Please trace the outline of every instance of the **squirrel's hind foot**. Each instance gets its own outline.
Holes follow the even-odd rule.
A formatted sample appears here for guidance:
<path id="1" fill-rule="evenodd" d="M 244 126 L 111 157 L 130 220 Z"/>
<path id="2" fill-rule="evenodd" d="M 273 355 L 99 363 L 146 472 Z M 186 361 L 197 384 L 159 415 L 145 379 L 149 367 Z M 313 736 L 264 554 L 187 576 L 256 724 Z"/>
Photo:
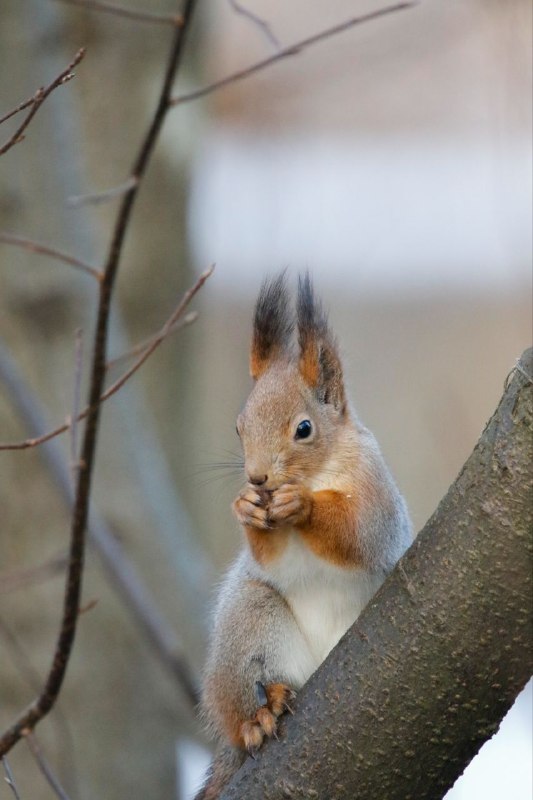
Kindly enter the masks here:
<path id="1" fill-rule="evenodd" d="M 281 683 L 272 683 L 265 686 L 257 681 L 256 686 L 256 694 L 260 705 L 253 719 L 245 721 L 241 726 L 241 735 L 244 747 L 253 758 L 264 741 L 265 736 L 269 738 L 277 738 L 277 718 L 286 711 L 293 713 L 290 703 L 295 699 L 296 693 L 288 686 Z"/>

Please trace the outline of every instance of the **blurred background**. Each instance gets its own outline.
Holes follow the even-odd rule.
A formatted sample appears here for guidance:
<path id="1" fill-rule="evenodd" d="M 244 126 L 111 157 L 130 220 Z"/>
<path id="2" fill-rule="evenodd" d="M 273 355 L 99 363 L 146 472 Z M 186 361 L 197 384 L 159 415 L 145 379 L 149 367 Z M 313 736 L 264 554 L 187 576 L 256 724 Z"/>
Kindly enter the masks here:
<path id="1" fill-rule="evenodd" d="M 341 342 L 349 392 L 360 417 L 374 431 L 420 529 L 462 466 L 499 399 L 506 376 L 531 338 L 531 4 L 526 0 L 426 0 L 413 8 L 349 30 L 208 97 L 171 110 L 136 206 L 119 273 L 110 348 L 115 356 L 159 329 L 186 288 L 213 261 L 217 269 L 194 302 L 200 318 L 168 340 L 104 410 L 95 480 L 93 523 L 120 551 L 152 605 L 199 678 L 217 579 L 239 548 L 240 533 L 229 509 L 241 477 L 213 466 L 239 453 L 233 423 L 249 389 L 247 355 L 253 302 L 263 276 L 288 266 L 290 278 L 309 268 Z M 88 48 L 74 80 L 48 98 L 20 143 L 0 159 L 0 229 L 56 247 L 98 266 L 103 261 L 117 202 L 73 204 L 72 197 L 112 188 L 125 181 L 157 98 L 171 36 L 169 26 L 143 23 L 50 0 L 3 0 L 0 24 L 0 117 L 64 69 L 81 45 Z M 74 652 L 57 709 L 36 731 L 72 800 L 160 797 L 185 799 L 200 766 L 203 735 L 184 694 L 147 639 L 102 550 L 102 538 L 92 537 L 85 576 L 84 603 L 96 602 L 81 618 Z M 55 448 L 0 452 L 0 723 L 4 728 L 32 698 L 47 672 L 60 614 L 70 512 L 50 458 L 69 467 L 71 440 L 56 439 Z M 0 244 L 0 440 L 17 441 L 59 425 L 74 407 L 76 329 L 83 330 L 85 387 L 97 291 L 92 278 L 26 249 Z M 379 7 L 375 1 L 242 0 L 268 29 L 229 0 L 200 3 L 175 92 L 188 92 L 348 18 Z M 454 800 L 531 797 L 531 688 L 448 796 Z M 22 797 L 43 800 L 53 796 L 23 742 L 8 757 Z M 144 3 L 152 11 L 175 13 L 176 2 Z M 140 0 L 122 0 L 122 5 L 142 9 Z M 25 412 L 20 397 L 39 403 Z M 2 143 L 14 128 L 1 127 Z M 11 794 L 0 784 L 0 799 Z"/>

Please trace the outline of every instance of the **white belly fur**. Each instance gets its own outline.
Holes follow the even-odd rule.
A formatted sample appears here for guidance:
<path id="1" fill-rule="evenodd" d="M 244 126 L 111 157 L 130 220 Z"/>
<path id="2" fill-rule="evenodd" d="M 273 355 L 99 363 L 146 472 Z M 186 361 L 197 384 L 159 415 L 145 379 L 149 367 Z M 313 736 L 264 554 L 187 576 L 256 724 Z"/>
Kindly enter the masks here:
<path id="1" fill-rule="evenodd" d="M 295 684 L 301 685 L 316 669 L 359 615 L 383 580 L 380 576 L 357 569 L 348 569 L 336 566 L 316 556 L 304 543 L 296 531 L 291 534 L 288 545 L 279 559 L 263 570 L 269 582 L 277 588 L 289 604 L 302 635 L 301 639 L 290 643 L 287 649 L 287 672 L 294 677 Z"/>

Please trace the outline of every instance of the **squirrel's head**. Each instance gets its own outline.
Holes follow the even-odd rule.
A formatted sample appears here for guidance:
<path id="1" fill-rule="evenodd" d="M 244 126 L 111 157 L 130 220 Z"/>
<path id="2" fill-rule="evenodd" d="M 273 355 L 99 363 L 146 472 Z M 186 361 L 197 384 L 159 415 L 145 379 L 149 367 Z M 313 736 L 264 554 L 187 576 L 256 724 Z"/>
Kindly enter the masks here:
<path id="1" fill-rule="evenodd" d="M 319 302 L 315 299 L 309 275 L 299 278 L 296 316 L 297 346 L 293 343 L 294 317 L 289 301 L 284 272 L 278 277 L 263 284 L 256 304 L 250 360 L 250 371 L 255 384 L 237 421 L 237 430 L 243 446 L 245 471 L 248 482 L 268 490 L 290 481 L 311 479 L 321 471 L 332 452 L 339 433 L 345 425 L 348 416 L 341 365 L 334 339 L 328 328 L 326 317 Z"/>

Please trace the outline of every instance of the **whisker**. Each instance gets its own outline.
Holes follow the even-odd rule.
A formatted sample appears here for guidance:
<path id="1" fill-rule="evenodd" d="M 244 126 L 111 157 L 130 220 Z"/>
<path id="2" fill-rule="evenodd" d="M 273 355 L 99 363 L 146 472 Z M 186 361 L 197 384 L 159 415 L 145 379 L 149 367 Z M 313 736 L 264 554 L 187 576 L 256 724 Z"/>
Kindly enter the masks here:
<path id="1" fill-rule="evenodd" d="M 221 487 L 230 486 L 233 481 L 235 485 L 241 482 L 242 476 L 237 474 L 221 474 L 217 475 L 211 475 L 201 480 L 195 480 L 193 485 L 197 488 L 217 484 Z"/>
<path id="2" fill-rule="evenodd" d="M 227 462 L 213 462 L 202 464 L 196 464 L 197 469 L 191 474 L 199 474 L 207 472 L 227 470 L 232 471 L 242 471 L 244 465 L 242 461 L 229 461 Z"/>

